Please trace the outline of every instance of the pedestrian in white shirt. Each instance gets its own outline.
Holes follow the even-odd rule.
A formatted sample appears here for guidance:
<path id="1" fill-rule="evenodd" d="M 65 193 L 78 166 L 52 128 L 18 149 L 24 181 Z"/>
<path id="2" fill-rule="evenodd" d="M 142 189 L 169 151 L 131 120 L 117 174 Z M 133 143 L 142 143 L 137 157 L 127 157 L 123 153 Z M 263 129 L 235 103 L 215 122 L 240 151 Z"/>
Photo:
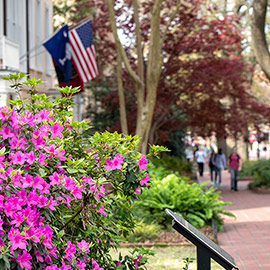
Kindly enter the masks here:
<path id="1" fill-rule="evenodd" d="M 200 176 L 203 176 L 204 168 L 204 163 L 206 159 L 207 156 L 205 152 L 202 148 L 201 146 L 200 146 L 198 151 L 196 151 L 195 156 L 196 161 L 197 161 L 199 173 Z"/>
<path id="2" fill-rule="evenodd" d="M 193 156 L 193 152 L 191 147 L 189 146 L 185 149 L 186 159 L 189 161 L 191 161 Z"/>

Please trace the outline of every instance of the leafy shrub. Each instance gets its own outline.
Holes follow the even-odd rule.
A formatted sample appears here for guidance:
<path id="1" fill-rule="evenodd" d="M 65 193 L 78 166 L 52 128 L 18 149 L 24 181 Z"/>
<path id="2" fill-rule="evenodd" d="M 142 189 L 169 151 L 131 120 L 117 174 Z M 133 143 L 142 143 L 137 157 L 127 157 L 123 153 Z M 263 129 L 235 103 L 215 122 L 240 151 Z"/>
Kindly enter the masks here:
<path id="1" fill-rule="evenodd" d="M 32 100 L 28 102 L 19 98 L 11 103 L 14 108 L 6 107 L 0 108 L 0 243 L 1 250 L 0 263 L 0 269 L 44 269 L 48 270 L 89 269 L 99 270 L 106 269 L 141 269 L 146 262 L 148 252 L 144 250 L 136 250 L 129 256 L 117 262 L 111 258 L 109 251 L 112 247 L 116 247 L 120 238 L 127 235 L 135 226 L 135 221 L 130 210 L 135 197 L 147 183 L 149 179 L 146 169 L 147 162 L 146 157 L 137 152 L 138 137 L 124 136 L 114 133 L 96 133 L 88 138 L 81 135 L 85 129 L 89 129 L 88 122 L 77 122 L 71 119 L 72 115 L 70 108 L 74 103 L 70 97 L 79 90 L 67 87 L 59 89 L 66 97 L 56 99 L 53 103 L 44 94 L 37 95 L 36 86 L 41 80 L 30 79 L 21 81 L 25 74 L 12 74 L 3 78 L 11 81 L 11 87 L 15 89 L 19 96 L 22 87 L 27 88 Z M 159 149 L 155 146 L 154 151 Z"/>
<path id="2" fill-rule="evenodd" d="M 128 241 L 134 243 L 138 242 L 145 241 L 149 240 L 150 241 L 156 238 L 160 232 L 161 231 L 161 227 L 157 224 L 153 223 L 151 224 L 147 224 L 143 223 L 139 225 L 138 225 L 130 235 L 129 234 Z"/>
<path id="3" fill-rule="evenodd" d="M 241 171 L 239 172 L 239 176 L 254 176 L 255 172 L 255 168 L 257 163 L 257 161 L 253 160 L 245 160 L 244 162 L 243 160 Z"/>
<path id="4" fill-rule="evenodd" d="M 229 202 L 223 202 L 220 198 L 220 194 L 214 187 L 206 188 L 208 183 L 199 184 L 197 183 L 188 183 L 186 178 L 173 173 L 165 177 L 161 180 L 157 177 L 152 180 L 151 186 L 148 190 L 144 190 L 141 197 L 135 204 L 133 208 L 135 213 L 145 222 L 149 224 L 153 223 L 158 223 L 164 228 L 170 228 L 171 224 L 171 218 L 168 217 L 164 211 L 167 208 L 179 214 L 193 225 L 199 228 L 209 225 L 211 226 L 212 218 L 221 231 L 223 224 L 222 215 L 234 216 L 232 214 L 225 211 L 223 206 L 230 204 Z"/>
<path id="5" fill-rule="evenodd" d="M 258 159 L 260 160 L 252 161 L 247 161 L 243 162 L 242 169 L 240 173 L 240 176 L 254 176 L 254 180 L 249 183 L 249 188 L 257 187 L 266 188 L 270 188 L 270 160 L 266 159 Z"/>
<path id="6" fill-rule="evenodd" d="M 192 170 L 192 163 L 188 161 L 185 159 L 183 160 L 176 156 L 172 156 L 167 154 L 163 154 L 160 158 L 154 157 L 156 158 L 151 158 L 151 162 L 157 167 L 163 167 L 164 169 L 169 171 L 182 173 L 185 172 L 191 172 Z"/>

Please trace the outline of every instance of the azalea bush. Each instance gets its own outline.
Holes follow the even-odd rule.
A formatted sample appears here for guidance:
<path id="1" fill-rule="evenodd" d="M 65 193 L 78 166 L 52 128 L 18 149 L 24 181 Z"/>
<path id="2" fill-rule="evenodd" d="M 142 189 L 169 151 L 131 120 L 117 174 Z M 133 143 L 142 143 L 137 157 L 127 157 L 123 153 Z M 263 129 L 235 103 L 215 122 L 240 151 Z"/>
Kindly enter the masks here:
<path id="1" fill-rule="evenodd" d="M 29 79 L 23 80 L 25 74 L 16 73 L 2 78 L 10 81 L 12 87 L 17 93 L 19 98 L 11 103 L 12 107 L 0 107 L 0 236 L 0 269 L 44 269 L 48 270 L 89 269 L 93 270 L 104 269 L 141 269 L 147 261 L 147 257 L 151 252 L 144 249 L 137 249 L 128 257 L 115 259 L 110 257 L 110 248 L 117 248 L 118 242 L 123 236 L 127 236 L 135 226 L 135 220 L 130 210 L 133 202 L 140 193 L 142 188 L 148 185 L 149 177 L 147 173 L 147 159 L 137 151 L 138 138 L 109 132 L 97 133 L 90 137 L 82 136 L 83 132 L 90 127 L 87 122 L 77 122 L 72 119 L 72 113 L 70 109 L 73 104 L 72 95 L 80 90 L 67 87 L 58 90 L 64 94 L 53 102 L 46 96 L 37 94 L 36 87 L 42 80 Z M 30 97 L 29 101 L 21 100 L 20 95 L 22 89 L 26 89 Z M 160 151 L 160 147 L 153 147 L 150 153 L 154 154 Z"/>

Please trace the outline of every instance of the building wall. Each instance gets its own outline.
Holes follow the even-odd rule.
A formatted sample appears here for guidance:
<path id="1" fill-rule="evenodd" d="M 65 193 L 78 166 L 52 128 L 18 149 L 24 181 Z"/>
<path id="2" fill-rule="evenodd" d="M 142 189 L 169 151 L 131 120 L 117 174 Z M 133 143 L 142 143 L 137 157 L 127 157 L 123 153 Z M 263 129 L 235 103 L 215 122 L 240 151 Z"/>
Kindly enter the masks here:
<path id="1" fill-rule="evenodd" d="M 38 87 L 39 92 L 47 93 L 49 89 L 54 87 L 54 72 L 51 58 L 42 45 L 42 44 L 53 32 L 53 0 L 28 0 L 29 6 L 28 10 L 29 18 L 28 16 L 29 26 L 29 71 L 30 77 L 34 77 L 38 79 L 42 79 L 46 83 Z M 6 0 L 7 9 L 6 12 L 7 38 L 19 45 L 19 67 L 2 67 L 0 74 L 4 72 L 7 73 L 14 71 L 27 73 L 27 29 L 26 18 L 27 14 L 26 9 L 26 0 Z M 0 0 L 0 40 L 4 33 L 4 15 L 3 6 L 4 0 Z M 0 81 L 0 92 L 3 92 L 6 85 Z M 0 61 L 3 60 L 0 52 Z M 10 92 L 11 88 L 4 91 Z M 26 97 L 26 90 L 23 96 Z"/>

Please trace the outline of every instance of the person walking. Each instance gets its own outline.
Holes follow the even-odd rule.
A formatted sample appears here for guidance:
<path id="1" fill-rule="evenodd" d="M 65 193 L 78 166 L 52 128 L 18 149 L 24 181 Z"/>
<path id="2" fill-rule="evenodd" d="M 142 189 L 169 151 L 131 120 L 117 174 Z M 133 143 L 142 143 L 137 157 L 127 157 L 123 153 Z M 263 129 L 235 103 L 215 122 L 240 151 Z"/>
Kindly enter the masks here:
<path id="1" fill-rule="evenodd" d="M 226 168 L 226 159 L 224 153 L 222 153 L 222 149 L 220 147 L 217 154 L 216 152 L 214 155 L 212 161 L 215 167 L 215 183 L 217 186 L 217 179 L 218 175 L 219 177 L 218 185 L 221 186 L 222 178 L 222 170 Z"/>
<path id="2" fill-rule="evenodd" d="M 198 150 L 195 152 L 195 156 L 198 166 L 199 175 L 202 176 L 203 176 L 204 170 L 204 164 L 206 157 L 205 151 L 203 150 L 201 146 L 200 146 Z"/>
<path id="3" fill-rule="evenodd" d="M 211 181 L 212 184 L 214 176 L 215 169 L 215 165 L 213 164 L 213 160 L 212 162 L 215 153 L 213 149 L 211 149 L 211 152 L 209 158 L 209 166 Z"/>
<path id="4" fill-rule="evenodd" d="M 241 158 L 239 154 L 237 153 L 237 149 L 235 148 L 233 148 L 233 153 L 229 155 L 228 160 L 231 177 L 231 191 L 237 191 L 237 182 L 238 172 L 241 167 Z"/>
<path id="5" fill-rule="evenodd" d="M 191 147 L 192 146 L 187 146 L 186 150 L 185 148 L 185 153 L 187 161 L 191 161 L 193 156 L 193 151 Z"/>

